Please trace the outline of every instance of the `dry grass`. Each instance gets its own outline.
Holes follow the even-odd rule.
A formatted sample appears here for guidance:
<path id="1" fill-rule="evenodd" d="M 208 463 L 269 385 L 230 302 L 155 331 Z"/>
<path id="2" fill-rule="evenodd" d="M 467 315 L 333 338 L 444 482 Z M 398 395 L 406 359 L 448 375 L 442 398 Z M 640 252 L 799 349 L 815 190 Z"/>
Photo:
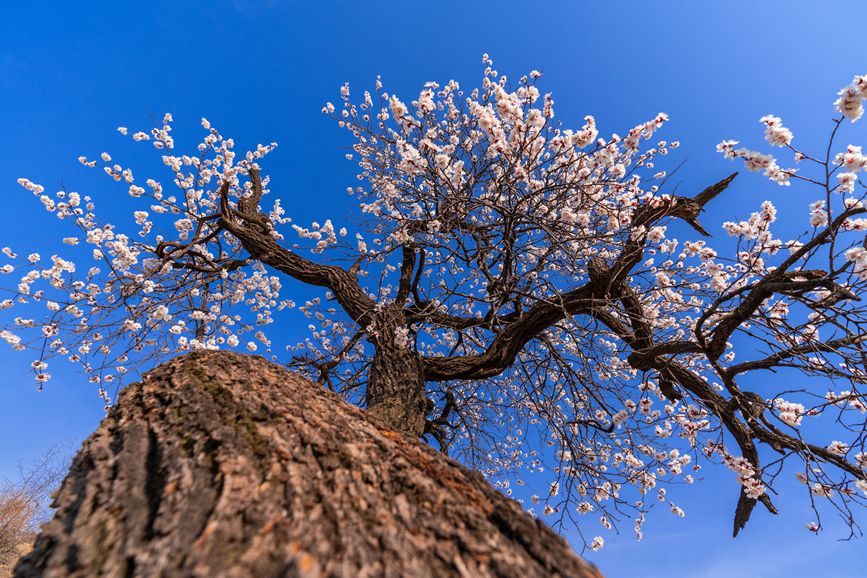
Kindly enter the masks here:
<path id="1" fill-rule="evenodd" d="M 56 488 L 66 469 L 67 462 L 66 453 L 60 447 L 52 447 L 37 464 L 29 467 L 21 466 L 18 481 L 6 481 L 0 485 L 0 578 L 7 578 L 12 575 L 12 571 L 19 557 L 29 552 L 38 530 L 38 526 L 49 514 L 50 493 Z"/>

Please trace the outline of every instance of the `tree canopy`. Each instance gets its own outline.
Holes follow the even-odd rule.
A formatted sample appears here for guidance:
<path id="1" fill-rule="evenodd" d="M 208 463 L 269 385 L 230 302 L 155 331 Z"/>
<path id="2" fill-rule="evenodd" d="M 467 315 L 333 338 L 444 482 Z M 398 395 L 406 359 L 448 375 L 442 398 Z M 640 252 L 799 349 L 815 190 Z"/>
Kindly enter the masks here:
<path id="1" fill-rule="evenodd" d="M 867 280 L 862 147 L 840 145 L 842 128 L 862 116 L 867 75 L 841 91 L 827 142 L 801 147 L 775 115 L 761 118 L 767 144 L 793 156 L 798 168 L 782 168 L 774 156 L 723 141 L 717 150 L 778 184 L 814 191 L 799 236 L 788 239 L 775 236 L 776 209 L 770 200 L 722 227 L 736 246 L 720 254 L 707 239 L 711 225 L 697 221 L 708 202 L 726 203 L 725 191 L 736 175 L 715 175 L 682 197 L 673 189 L 679 143 L 656 136 L 668 119 L 662 112 L 623 135 L 601 135 L 592 116 L 570 129 L 556 120 L 554 98 L 541 92 L 537 70 L 510 82 L 486 55 L 482 86 L 464 91 L 457 81 L 427 83 L 411 103 L 387 92 L 381 82 L 355 100 L 347 86 L 321 111 L 349 132 L 359 180 L 346 191 L 358 202 L 362 219 L 351 229 L 328 220 L 303 227 L 285 216 L 300 199 L 273 194 L 271 186 L 291 191 L 291 183 L 272 184 L 264 173 L 274 142 L 238 155 L 234 143 L 203 118 L 204 140 L 185 155 L 175 148 L 170 113 L 150 132 L 117 129 L 122 136 L 154 149 L 167 169 L 145 181 L 109 153 L 79 159 L 84 166 L 101 169 L 131 196 L 132 222 L 112 224 L 98 220 L 93 197 L 63 190 L 52 194 L 28 179 L 18 181 L 75 232 L 64 238 L 70 257 L 19 256 L 9 247 L 3 272 L 27 271 L 0 306 L 21 312 L 0 336 L 17 349 L 33 352 L 36 380 L 49 381 L 48 362 L 61 357 L 80 365 L 108 403 L 113 385 L 170 354 L 193 349 L 244 348 L 265 353 L 345 396 L 404 433 L 424 437 L 518 496 L 528 476 L 547 475 L 547 495 L 530 499 L 556 526 L 594 512 L 605 527 L 630 518 L 640 538 L 646 512 L 657 499 L 683 515 L 664 487 L 668 482 L 691 481 L 704 463 L 724 464 L 740 486 L 733 533 L 742 529 L 757 502 L 776 513 L 771 497 L 779 474 L 798 476 L 817 515 L 816 532 L 826 503 L 856 532 L 855 506 L 863 506 L 867 494 L 865 316 L 861 295 Z M 305 315 L 311 334 L 300 343 L 287 343 L 281 325 L 292 322 L 293 307 Z M 321 287 L 321 296 L 296 305 L 282 285 L 287 281 Z M 681 242 L 669 235 L 668 226 L 679 218 L 695 232 Z"/>

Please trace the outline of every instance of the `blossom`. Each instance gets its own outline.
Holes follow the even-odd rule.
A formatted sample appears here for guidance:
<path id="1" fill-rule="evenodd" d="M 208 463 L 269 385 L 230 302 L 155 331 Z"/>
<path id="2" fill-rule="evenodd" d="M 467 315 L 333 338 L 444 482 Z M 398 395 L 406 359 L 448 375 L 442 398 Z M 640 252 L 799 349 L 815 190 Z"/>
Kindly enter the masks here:
<path id="1" fill-rule="evenodd" d="M 845 455 L 849 449 L 848 445 L 842 442 L 836 440 L 831 442 L 827 447 L 826 445 L 826 450 L 833 454 L 841 457 Z"/>
<path id="2" fill-rule="evenodd" d="M 844 255 L 846 259 L 854 264 L 853 273 L 862 279 L 867 279 L 867 250 L 862 246 L 856 246 L 847 249 Z"/>
<path id="3" fill-rule="evenodd" d="M 780 419 L 792 427 L 800 425 L 803 417 L 807 413 L 803 405 L 798 403 L 789 402 L 780 398 L 776 398 L 773 403 L 775 408 L 778 410 Z"/>
<path id="4" fill-rule="evenodd" d="M 814 227 L 825 227 L 828 223 L 828 213 L 826 209 L 824 200 L 820 200 L 810 204 L 810 224 Z"/>
<path id="5" fill-rule="evenodd" d="M 28 179 L 24 178 L 18 178 L 17 181 L 19 185 L 30 191 L 35 195 L 39 195 L 44 191 L 44 187 L 33 182 Z"/>
<path id="6" fill-rule="evenodd" d="M 843 172 L 837 174 L 838 183 L 837 192 L 842 193 L 850 193 L 854 191 L 857 179 L 857 175 L 853 172 Z"/>
<path id="7" fill-rule="evenodd" d="M 779 147 L 787 145 L 791 143 L 793 136 L 791 131 L 783 126 L 780 118 L 772 115 L 765 115 L 759 121 L 767 126 L 764 135 L 765 139 L 770 145 Z"/>
<path id="8" fill-rule="evenodd" d="M 553 497 L 558 495 L 559 491 L 559 482 L 555 481 L 550 484 L 549 491 L 549 496 Z"/>
<path id="9" fill-rule="evenodd" d="M 836 109 L 852 122 L 857 121 L 862 115 L 864 110 L 862 104 L 863 97 L 860 91 L 854 85 L 850 85 L 842 89 L 838 93 L 839 97 L 834 103 Z"/>
<path id="10" fill-rule="evenodd" d="M 733 140 L 725 140 L 716 145 L 716 151 L 723 154 L 724 158 L 731 159 L 735 158 L 735 151 L 734 146 L 740 143 L 739 141 Z"/>
<path id="11" fill-rule="evenodd" d="M 774 157 L 771 155 L 767 155 L 745 149 L 739 149 L 735 152 L 737 156 L 744 157 L 745 167 L 750 171 L 754 171 L 767 170 L 776 164 Z"/>
<path id="12" fill-rule="evenodd" d="M 816 482 L 810 486 L 810 490 L 812 494 L 822 497 L 831 498 L 834 494 L 833 489 L 829 486 Z"/>
<path id="13" fill-rule="evenodd" d="M 394 344 L 398 347 L 404 349 L 410 347 L 411 341 L 409 334 L 409 329 L 406 327 L 400 327 L 395 330 Z"/>
<path id="14" fill-rule="evenodd" d="M 834 163 L 847 171 L 854 173 L 864 170 L 867 165 L 867 156 L 863 155 L 861 146 L 850 145 L 847 145 L 846 152 L 837 153 L 834 158 Z"/>

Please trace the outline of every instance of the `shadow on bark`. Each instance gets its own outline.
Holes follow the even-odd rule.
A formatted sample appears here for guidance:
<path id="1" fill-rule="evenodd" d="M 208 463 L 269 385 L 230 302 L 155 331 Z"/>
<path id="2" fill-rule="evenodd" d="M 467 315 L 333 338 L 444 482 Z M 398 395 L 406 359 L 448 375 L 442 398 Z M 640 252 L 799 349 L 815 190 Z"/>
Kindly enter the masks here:
<path id="1" fill-rule="evenodd" d="M 56 497 L 56 517 L 44 526 L 32 552 L 17 565 L 15 577 L 139 576 L 266 577 L 274 576 L 407 577 L 601 577 L 597 570 L 574 554 L 565 541 L 485 482 L 482 477 L 415 440 L 407 440 L 319 386 L 261 358 L 223 352 L 191 353 L 161 366 L 121 392 L 119 402 L 84 445 Z"/>

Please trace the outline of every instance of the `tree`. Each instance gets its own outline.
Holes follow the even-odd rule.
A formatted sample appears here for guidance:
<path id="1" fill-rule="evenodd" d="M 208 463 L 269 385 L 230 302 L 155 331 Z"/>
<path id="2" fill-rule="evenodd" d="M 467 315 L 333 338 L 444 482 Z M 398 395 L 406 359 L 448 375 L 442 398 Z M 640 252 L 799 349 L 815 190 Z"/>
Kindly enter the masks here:
<path id="1" fill-rule="evenodd" d="M 17 565 L 15 577 L 121 576 L 236 576 L 540 577 L 600 578 L 600 573 L 573 553 L 567 542 L 490 486 L 478 473 L 468 470 L 424 444 L 395 433 L 316 384 L 258 357 L 228 352 L 197 352 L 177 358 L 145 375 L 143 381 L 124 388 L 115 407 L 78 453 L 55 501 L 57 516 L 44 526 L 31 554 Z"/>
<path id="2" fill-rule="evenodd" d="M 13 565 L 22 554 L 24 549 L 31 545 L 37 532 L 38 523 L 45 522 L 50 492 L 56 488 L 60 481 L 66 465 L 62 448 L 58 446 L 50 448 L 37 464 L 21 467 L 19 479 L 5 481 L 0 488 L 0 577 L 9 576 Z"/>
<path id="3" fill-rule="evenodd" d="M 773 115 L 761 118 L 768 144 L 790 151 L 804 169 L 781 168 L 774 157 L 723 141 L 718 150 L 781 185 L 796 184 L 816 190 L 807 231 L 790 241 L 774 237 L 775 206 L 767 201 L 746 220 L 722 225 L 735 242 L 723 257 L 702 238 L 680 242 L 668 236 L 668 226 L 681 220 L 701 237 L 709 234 L 697 219 L 704 208 L 726 190 L 734 174 L 689 197 L 670 193 L 672 174 L 655 167 L 680 146 L 677 141 L 650 141 L 668 118 L 661 113 L 622 136 L 600 137 L 593 116 L 577 131 L 556 123 L 553 97 L 540 94 L 536 70 L 511 85 L 486 56 L 482 86 L 465 94 L 457 82 L 428 83 L 410 105 L 385 92 L 380 81 L 355 104 L 344 85 L 339 109 L 329 102 L 322 110 L 352 134 L 360 184 L 349 189 L 368 219 L 354 235 L 328 221 L 293 227 L 298 243 L 285 240 L 287 219 L 279 198 L 264 208 L 270 185 L 259 164 L 275 143 L 236 156 L 233 142 L 202 119 L 206 135 L 194 155 L 175 154 L 170 114 L 151 133 L 118 131 L 157 148 L 173 178 L 174 194 L 151 178 L 142 187 L 132 172 L 103 152 L 100 160 L 78 159 L 88 168 L 98 165 L 148 209 L 134 211 L 135 233 L 96 220 L 92 198 L 63 190 L 51 198 L 40 185 L 21 179 L 51 213 L 79 228 L 78 236 L 63 239 L 73 246 L 83 237 L 101 266 L 84 269 L 56 255 L 47 267 L 31 254 L 30 269 L 4 307 L 49 308 L 45 319 L 16 318 L 18 328 L 42 330 L 32 342 L 12 331 L 1 334 L 17 349 L 37 348 L 36 380 L 47 381 L 47 361 L 60 355 L 82 365 L 108 401 L 107 385 L 164 355 L 191 349 L 261 348 L 366 408 L 396 430 L 425 438 L 498 482 L 508 494 L 525 482 L 520 474 L 498 479 L 503 472 L 543 470 L 551 476 L 543 512 L 558 525 L 595 510 L 606 527 L 630 515 L 638 537 L 653 495 L 682 515 L 661 484 L 678 480 L 692 481 L 701 460 L 726 464 L 741 484 L 733 528 L 736 535 L 758 502 L 775 514 L 769 491 L 784 468 L 797 469 L 819 517 L 818 499 L 828 503 L 857 531 L 852 507 L 864 505 L 865 479 L 864 308 L 859 296 L 867 279 L 863 183 L 857 177 L 867 160 L 855 145 L 835 155 L 842 120 L 856 120 L 867 92 L 867 76 L 842 90 L 829 142 L 816 153 L 792 146 L 792 133 Z M 310 319 L 311 335 L 279 357 L 265 328 L 294 303 L 279 294 L 286 277 L 324 292 L 298 309 Z M 827 428 L 844 441 L 825 439 Z"/>

